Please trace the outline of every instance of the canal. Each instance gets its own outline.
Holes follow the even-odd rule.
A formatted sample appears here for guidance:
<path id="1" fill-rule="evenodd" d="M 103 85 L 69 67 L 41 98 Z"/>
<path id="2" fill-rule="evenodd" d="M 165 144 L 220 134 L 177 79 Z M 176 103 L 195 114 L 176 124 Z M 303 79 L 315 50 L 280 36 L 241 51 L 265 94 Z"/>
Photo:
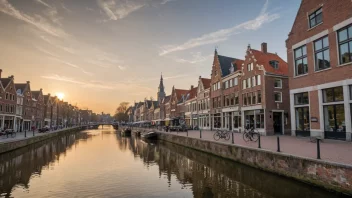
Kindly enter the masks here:
<path id="1" fill-rule="evenodd" d="M 177 198 L 186 197 L 209 198 L 213 197 L 250 198 L 323 198 L 344 197 L 303 183 L 271 174 L 211 155 L 166 142 L 146 142 L 134 137 L 122 137 L 111 128 L 97 130 L 89 130 L 55 138 L 34 144 L 30 146 L 0 155 L 0 197 L 134 197 L 173 197 Z"/>

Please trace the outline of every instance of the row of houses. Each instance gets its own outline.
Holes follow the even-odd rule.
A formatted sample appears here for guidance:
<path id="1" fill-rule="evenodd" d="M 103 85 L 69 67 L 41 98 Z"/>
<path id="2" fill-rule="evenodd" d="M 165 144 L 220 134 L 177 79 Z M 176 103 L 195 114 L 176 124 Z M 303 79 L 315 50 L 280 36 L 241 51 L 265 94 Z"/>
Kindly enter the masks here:
<path id="1" fill-rule="evenodd" d="M 0 68 L 0 126 L 1 130 L 8 129 L 12 129 L 18 132 L 31 130 L 34 128 L 38 129 L 48 125 L 50 128 L 65 127 L 88 123 L 91 120 L 92 110 L 82 110 L 77 107 L 57 98 L 58 97 L 48 94 L 44 94 L 42 89 L 36 90 L 31 89 L 31 85 L 29 81 L 22 83 L 16 83 L 14 76 L 4 77 L 2 75 L 2 71 Z"/>
<path id="2" fill-rule="evenodd" d="M 245 57 L 236 58 L 219 55 L 215 49 L 210 79 L 199 77 L 197 87 L 191 86 L 187 89 L 179 89 L 173 86 L 170 95 L 166 95 L 162 77 L 161 77 L 156 101 L 146 99 L 142 102 L 136 103 L 129 109 L 130 122 L 149 122 L 162 125 L 177 125 L 181 122 L 189 126 L 197 126 L 202 129 L 222 129 L 243 131 L 245 126 L 254 127 L 264 135 L 281 134 L 287 134 L 305 136 L 317 136 L 334 139 L 351 140 L 352 123 L 352 2 L 348 0 L 302 0 L 300 7 L 291 30 L 286 41 L 287 53 L 287 62 L 275 53 L 269 52 L 267 43 L 261 43 L 261 49 L 252 49 L 249 45 L 245 51 Z"/>

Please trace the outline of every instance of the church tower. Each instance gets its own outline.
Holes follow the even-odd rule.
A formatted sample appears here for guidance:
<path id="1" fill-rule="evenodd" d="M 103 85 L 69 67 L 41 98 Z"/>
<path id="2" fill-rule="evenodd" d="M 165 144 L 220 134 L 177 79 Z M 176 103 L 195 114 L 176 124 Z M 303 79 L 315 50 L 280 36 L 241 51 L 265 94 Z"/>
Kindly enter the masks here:
<path id="1" fill-rule="evenodd" d="M 159 103 L 160 104 L 163 99 L 164 99 L 166 95 L 164 87 L 162 73 L 161 76 L 160 81 L 157 94 L 157 98 Z"/>

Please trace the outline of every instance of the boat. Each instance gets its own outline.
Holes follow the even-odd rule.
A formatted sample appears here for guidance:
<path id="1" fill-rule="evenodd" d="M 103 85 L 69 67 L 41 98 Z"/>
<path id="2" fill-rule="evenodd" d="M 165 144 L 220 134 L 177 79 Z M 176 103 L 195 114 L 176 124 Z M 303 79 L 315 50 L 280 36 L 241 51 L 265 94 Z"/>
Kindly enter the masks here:
<path id="1" fill-rule="evenodd" d="M 151 132 L 146 132 L 141 134 L 141 137 L 145 139 L 149 139 L 156 138 L 157 137 L 157 133 L 155 132 L 149 131 Z"/>
<path id="2" fill-rule="evenodd" d="M 113 123 L 112 125 L 115 130 L 118 130 L 119 129 L 119 125 L 117 123 Z"/>
<path id="3" fill-rule="evenodd" d="M 124 136 L 131 136 L 131 129 L 128 128 L 124 130 L 122 132 L 123 137 Z"/>

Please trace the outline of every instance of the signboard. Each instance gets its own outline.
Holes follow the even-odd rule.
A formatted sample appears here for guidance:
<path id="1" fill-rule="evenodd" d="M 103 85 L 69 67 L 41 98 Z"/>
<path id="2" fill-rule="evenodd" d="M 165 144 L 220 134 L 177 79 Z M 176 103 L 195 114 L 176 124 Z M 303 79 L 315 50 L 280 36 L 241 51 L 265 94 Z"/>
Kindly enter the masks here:
<path id="1" fill-rule="evenodd" d="M 318 122 L 318 118 L 316 117 L 311 117 L 311 122 Z"/>

